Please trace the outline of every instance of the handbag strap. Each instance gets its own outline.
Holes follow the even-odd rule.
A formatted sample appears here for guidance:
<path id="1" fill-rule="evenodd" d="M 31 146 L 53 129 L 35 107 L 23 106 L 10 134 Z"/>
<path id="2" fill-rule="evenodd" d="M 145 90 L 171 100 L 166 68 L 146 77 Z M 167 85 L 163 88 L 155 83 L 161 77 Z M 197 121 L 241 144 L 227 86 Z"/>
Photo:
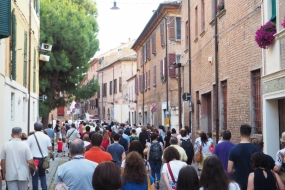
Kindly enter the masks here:
<path id="1" fill-rule="evenodd" d="M 72 132 L 67 138 L 71 138 L 70 137 L 76 129 L 75 128 Z"/>
<path id="2" fill-rule="evenodd" d="M 272 173 L 276 184 L 277 189 L 279 189 L 279 187 L 275 174 L 275 172 L 271 170 Z"/>
<path id="3" fill-rule="evenodd" d="M 175 178 L 174 177 L 169 163 L 167 163 L 167 168 L 168 166 L 169 173 L 173 182 L 176 183 Z"/>
<path id="4" fill-rule="evenodd" d="M 149 176 L 147 174 L 147 180 L 148 190 L 152 189 L 151 188 L 151 184 Z"/>
<path id="5" fill-rule="evenodd" d="M 42 156 L 43 159 L 44 157 L 42 153 L 41 149 L 38 142 L 36 135 L 34 133 L 35 140 L 36 138 L 37 145 L 39 149 Z"/>

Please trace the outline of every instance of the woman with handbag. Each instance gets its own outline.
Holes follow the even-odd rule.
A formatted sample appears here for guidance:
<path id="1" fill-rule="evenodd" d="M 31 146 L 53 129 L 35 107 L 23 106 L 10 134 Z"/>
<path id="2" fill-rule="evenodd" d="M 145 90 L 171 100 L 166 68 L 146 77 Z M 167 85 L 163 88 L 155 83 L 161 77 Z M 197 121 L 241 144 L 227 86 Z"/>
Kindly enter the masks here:
<path id="1" fill-rule="evenodd" d="M 166 187 L 167 190 L 175 190 L 176 188 L 179 171 L 183 167 L 188 165 L 186 163 L 181 161 L 180 159 L 180 155 L 176 148 L 170 146 L 164 151 L 163 158 L 166 163 L 163 165 L 162 170 L 161 172 L 165 183 Z"/>
<path id="2" fill-rule="evenodd" d="M 203 162 L 207 157 L 212 155 L 211 151 L 210 150 L 210 149 L 213 145 L 213 143 L 209 141 L 208 140 L 206 135 L 204 132 L 200 134 L 201 142 L 197 149 L 196 148 L 195 157 L 195 161 L 198 162 L 198 171 L 201 171 L 203 168 Z"/>
<path id="3" fill-rule="evenodd" d="M 255 152 L 251 157 L 251 163 L 254 170 L 255 171 L 249 174 L 248 181 L 247 190 L 252 190 L 256 189 L 261 190 L 273 190 L 277 189 L 280 190 L 284 190 L 285 188 L 283 183 L 278 175 L 273 171 L 269 169 L 268 168 L 268 161 L 267 157 L 264 153 L 260 152 Z"/>

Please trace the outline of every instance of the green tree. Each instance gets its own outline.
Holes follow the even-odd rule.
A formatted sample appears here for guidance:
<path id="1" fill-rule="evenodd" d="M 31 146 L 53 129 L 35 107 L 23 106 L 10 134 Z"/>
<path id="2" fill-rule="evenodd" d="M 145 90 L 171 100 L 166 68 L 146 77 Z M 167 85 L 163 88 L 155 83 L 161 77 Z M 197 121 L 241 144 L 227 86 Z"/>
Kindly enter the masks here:
<path id="1" fill-rule="evenodd" d="M 39 79 L 40 77 L 40 95 L 47 95 L 47 101 L 40 103 L 40 114 L 42 118 L 44 126 L 46 127 L 48 123 L 48 115 L 50 111 L 60 106 L 64 106 L 69 103 L 70 103 L 71 99 L 87 99 L 95 95 L 99 88 L 99 84 L 94 78 L 84 85 L 80 85 L 84 77 L 84 73 L 88 71 L 89 67 L 89 59 L 95 54 L 99 47 L 99 42 L 97 38 L 98 26 L 95 16 L 97 13 L 96 4 L 91 0 L 41 0 L 41 9 L 40 14 L 41 28 L 40 32 L 41 42 L 51 44 L 53 45 L 52 51 L 47 53 L 50 57 L 50 62 L 40 62 Z M 64 97 L 59 96 L 60 92 L 64 93 Z"/>

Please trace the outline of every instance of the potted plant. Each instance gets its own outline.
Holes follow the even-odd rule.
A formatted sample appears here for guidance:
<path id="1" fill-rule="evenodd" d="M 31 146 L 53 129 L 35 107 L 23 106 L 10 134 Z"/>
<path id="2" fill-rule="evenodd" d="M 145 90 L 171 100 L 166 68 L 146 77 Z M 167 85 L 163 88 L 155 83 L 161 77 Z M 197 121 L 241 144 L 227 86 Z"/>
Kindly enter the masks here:
<path id="1" fill-rule="evenodd" d="M 282 24 L 281 24 L 285 29 L 285 17 L 284 15 L 284 19 Z"/>
<path id="2" fill-rule="evenodd" d="M 216 12 L 217 10 L 217 14 L 218 13 L 224 9 L 224 3 L 222 2 L 218 4 L 217 8 Z"/>
<path id="3" fill-rule="evenodd" d="M 274 24 L 269 21 L 264 25 L 259 28 L 256 32 L 255 40 L 259 46 L 261 48 L 265 49 L 269 48 L 269 47 L 273 42 L 275 38 L 274 35 L 276 32 L 276 28 Z"/>

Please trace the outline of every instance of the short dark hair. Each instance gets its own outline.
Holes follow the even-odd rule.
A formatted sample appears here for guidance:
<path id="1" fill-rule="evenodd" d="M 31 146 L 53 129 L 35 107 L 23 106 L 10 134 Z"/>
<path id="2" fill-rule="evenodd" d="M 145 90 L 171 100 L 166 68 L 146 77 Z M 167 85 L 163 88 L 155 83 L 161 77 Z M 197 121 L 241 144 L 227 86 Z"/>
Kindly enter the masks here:
<path id="1" fill-rule="evenodd" d="M 174 144 L 172 145 L 178 144 L 178 140 L 177 137 L 173 137 L 173 135 L 170 139 L 170 144 Z"/>
<path id="2" fill-rule="evenodd" d="M 264 146 L 264 142 L 260 139 L 253 139 L 252 142 L 252 144 L 258 147 L 262 150 Z"/>
<path id="3" fill-rule="evenodd" d="M 195 190 L 199 190 L 199 181 L 198 177 L 197 172 L 193 166 L 186 166 L 180 169 L 178 177 L 177 182 L 177 190 L 190 190 L 188 189 Z"/>
<path id="4" fill-rule="evenodd" d="M 71 126 L 72 128 L 76 128 L 75 123 L 72 123 Z"/>
<path id="5" fill-rule="evenodd" d="M 169 147 L 165 149 L 163 153 L 163 157 L 166 163 L 167 163 L 173 160 L 173 159 L 180 160 L 180 155 L 177 149 L 173 147 L 169 146 Z"/>
<path id="6" fill-rule="evenodd" d="M 19 127 L 16 127 L 12 128 L 12 134 L 14 135 L 18 135 L 22 134 L 22 129 Z"/>
<path id="7" fill-rule="evenodd" d="M 115 141 L 119 141 L 120 139 L 120 135 L 116 133 L 113 135 L 114 142 Z"/>
<path id="8" fill-rule="evenodd" d="M 174 128 L 172 128 L 171 132 L 174 133 L 176 133 L 176 129 Z"/>
<path id="9" fill-rule="evenodd" d="M 212 133 L 210 132 L 208 132 L 207 135 L 209 138 L 212 138 Z"/>
<path id="10" fill-rule="evenodd" d="M 100 131 L 100 129 L 97 125 L 97 127 L 95 127 L 95 131 L 98 132 L 96 131 Z"/>
<path id="11" fill-rule="evenodd" d="M 133 128 L 131 131 L 132 134 L 135 134 L 136 132 L 135 128 L 134 130 Z"/>
<path id="12" fill-rule="evenodd" d="M 94 190 L 103 190 L 101 189 L 107 190 L 111 190 L 120 189 L 122 186 L 121 175 L 121 171 L 117 164 L 116 164 L 112 162 L 103 162 L 97 166 L 93 174 L 92 181 L 92 186 Z"/>
<path id="13" fill-rule="evenodd" d="M 171 136 L 171 132 L 169 130 L 166 132 L 166 136 L 170 137 Z"/>
<path id="14" fill-rule="evenodd" d="M 96 133 L 95 131 L 91 131 L 88 135 L 89 135 L 89 139 L 91 142 L 92 136 L 95 132 Z"/>
<path id="15" fill-rule="evenodd" d="M 76 155 L 83 154 L 85 149 L 84 144 L 84 142 L 80 139 L 76 139 L 74 140 L 70 143 L 70 147 L 69 148 L 72 155 Z"/>
<path id="16" fill-rule="evenodd" d="M 249 137 L 251 134 L 251 126 L 247 124 L 242 124 L 240 128 L 240 132 L 241 136 L 245 137 Z"/>
<path id="17" fill-rule="evenodd" d="M 52 128 L 52 124 L 48 124 L 48 128 Z"/>
<path id="18" fill-rule="evenodd" d="M 35 131 L 41 131 L 43 128 L 43 124 L 40 122 L 36 122 L 35 121 L 34 126 Z"/>
<path id="19" fill-rule="evenodd" d="M 125 132 L 124 131 L 123 129 L 119 129 L 118 132 L 119 135 L 121 135 Z"/>
<path id="20" fill-rule="evenodd" d="M 231 132 L 228 130 L 224 130 L 226 131 L 223 131 L 222 135 L 224 140 L 230 140 L 231 138 Z"/>
<path id="21" fill-rule="evenodd" d="M 151 133 L 150 138 L 151 138 L 151 142 L 152 141 L 158 138 L 158 134 L 156 133 Z"/>
<path id="22" fill-rule="evenodd" d="M 253 154 L 252 154 L 251 158 L 251 162 L 252 166 L 254 169 L 257 168 L 261 167 L 263 168 L 267 168 L 268 166 L 268 161 L 267 157 L 264 153 L 260 151 L 261 152 L 256 152 Z"/>
<path id="23" fill-rule="evenodd" d="M 95 134 L 92 134 L 91 141 L 92 146 L 95 146 L 100 147 L 101 143 L 102 143 L 102 139 L 103 139 L 101 135 L 97 133 L 93 133 Z"/>
<path id="24" fill-rule="evenodd" d="M 186 137 L 187 135 L 187 131 L 186 130 L 182 128 L 181 130 L 180 128 L 180 133 L 182 137 Z"/>
<path id="25" fill-rule="evenodd" d="M 144 156 L 143 151 L 143 147 L 140 141 L 134 139 L 130 144 L 129 147 L 129 153 L 133 151 L 135 151 L 139 153 L 142 157 L 143 158 Z"/>
<path id="26" fill-rule="evenodd" d="M 90 126 L 86 126 L 86 131 L 90 132 L 88 131 L 90 131 Z"/>

